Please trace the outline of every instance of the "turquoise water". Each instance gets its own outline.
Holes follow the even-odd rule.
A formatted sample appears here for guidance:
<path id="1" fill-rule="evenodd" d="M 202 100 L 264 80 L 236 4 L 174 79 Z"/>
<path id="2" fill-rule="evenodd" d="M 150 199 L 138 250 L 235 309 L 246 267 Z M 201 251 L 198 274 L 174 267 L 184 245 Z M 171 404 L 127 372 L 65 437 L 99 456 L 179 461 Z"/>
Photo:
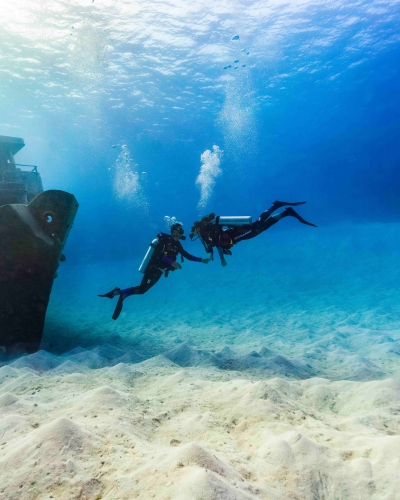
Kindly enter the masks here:
<path id="1" fill-rule="evenodd" d="M 266 361 L 257 357 L 243 361 L 241 357 L 256 352 L 267 358 L 277 355 L 298 364 L 299 372 L 292 367 L 282 370 L 274 368 L 271 372 L 294 379 L 321 376 L 331 379 L 372 380 L 399 374 L 400 307 L 398 286 L 399 224 L 379 224 L 363 225 L 339 224 L 310 233 L 314 228 L 297 227 L 294 221 L 285 219 L 287 229 L 280 231 L 273 228 L 259 238 L 264 244 L 253 245 L 254 241 L 236 247 L 225 269 L 215 261 L 207 266 L 185 261 L 184 270 L 163 278 L 146 295 L 129 297 L 125 300 L 123 312 L 117 322 L 110 319 L 117 301 L 101 300 L 93 294 L 98 288 L 108 290 L 119 284 L 139 282 L 137 268 L 141 259 L 122 260 L 70 266 L 68 275 L 55 283 L 44 336 L 44 348 L 55 353 L 62 353 L 79 346 L 91 349 L 99 345 L 110 344 L 124 351 L 136 351 L 147 357 L 163 354 L 176 363 L 175 354 L 170 357 L 170 351 L 184 346 L 203 349 L 205 358 L 200 359 L 186 352 L 178 363 L 182 366 L 218 364 L 218 359 L 211 358 L 228 346 L 232 351 L 229 358 L 237 361 L 230 367 L 243 372 L 270 368 L 261 364 Z M 379 246 L 370 236 L 371 229 L 379 240 Z"/>
<path id="2" fill-rule="evenodd" d="M 74 193 L 80 205 L 51 294 L 41 351 L 9 360 L 0 359 L 0 500 L 82 499 L 127 500 L 284 500 L 395 500 L 399 497 L 400 397 L 400 133 L 400 2 L 396 0 L 218 0 L 14 0 L 2 3 L 0 30 L 0 134 L 24 138 L 26 146 L 16 155 L 17 163 L 38 165 L 45 189 L 59 189 Z M 225 268 L 217 259 L 207 265 L 185 260 L 182 269 L 162 278 L 146 295 L 128 297 L 118 321 L 110 319 L 117 301 L 96 296 L 117 287 L 137 286 L 143 275 L 137 270 L 149 244 L 159 231 L 168 231 L 167 219 L 177 218 L 188 236 L 193 221 L 206 214 L 259 216 L 275 200 L 308 201 L 297 209 L 316 229 L 287 216 L 257 238 L 236 244 Z M 202 244 L 186 240 L 183 247 L 195 256 L 206 257 Z"/>
<path id="3" fill-rule="evenodd" d="M 58 349 L 96 343 L 95 339 L 129 344 L 134 329 L 136 338 L 151 331 L 179 322 L 189 331 L 203 332 L 196 341 L 205 340 L 204 326 L 221 331 L 221 342 L 234 322 L 233 332 L 249 326 L 243 318 L 255 314 L 260 324 L 279 323 L 288 311 L 311 310 L 314 318 L 332 306 L 356 316 L 368 308 L 379 309 L 392 297 L 390 321 L 397 322 L 396 270 L 399 175 L 399 7 L 398 2 L 234 2 L 213 4 L 204 0 L 192 3 L 97 1 L 14 3 L 5 7 L 1 40 L 2 108 L 1 133 L 24 137 L 26 144 L 16 160 L 39 165 L 45 187 L 72 191 L 81 205 L 65 251 L 68 260 L 61 266 L 48 311 L 44 345 Z M 146 296 L 127 299 L 122 317 L 115 324 L 110 318 L 114 305 L 96 296 L 115 286 L 124 288 L 138 284 L 143 276 L 136 270 L 151 240 L 160 231 L 168 231 L 165 216 L 182 220 L 187 235 L 194 220 L 212 211 L 222 215 L 253 215 L 253 220 L 276 199 L 308 201 L 298 212 L 319 226 L 317 230 L 286 219 L 257 238 L 238 245 L 224 270 L 216 260 L 206 267 L 186 261 L 183 270 L 158 283 Z M 190 253 L 205 257 L 202 247 L 188 240 L 183 244 Z M 363 322 L 364 328 L 376 328 L 373 320 Z"/>
<path id="4" fill-rule="evenodd" d="M 95 347 L 99 342 L 122 346 L 139 346 L 150 356 L 188 341 L 212 350 L 227 344 L 246 351 L 267 346 L 285 356 L 304 356 L 295 346 L 304 341 L 305 330 L 312 341 L 345 325 L 374 331 L 398 329 L 399 129 L 399 5 L 398 1 L 322 2 L 208 2 L 46 1 L 26 2 L 18 0 L 4 7 L 1 33 L 1 134 L 23 137 L 27 146 L 16 157 L 17 162 L 38 164 L 46 189 L 58 188 L 74 193 L 81 205 L 65 250 L 67 261 L 61 265 L 48 310 L 43 347 L 59 352 L 78 346 Z M 222 215 L 253 215 L 253 220 L 276 199 L 308 201 L 298 212 L 319 226 L 313 229 L 286 218 L 258 238 L 238 244 L 224 269 L 217 260 L 206 266 L 186 261 L 183 270 L 163 279 L 143 297 L 130 297 L 118 322 L 110 320 L 115 303 L 96 296 L 116 286 L 136 286 L 143 276 L 136 270 L 151 240 L 160 230 L 167 231 L 165 215 L 182 221 L 187 235 L 194 220 L 212 211 Z M 204 257 L 203 247 L 186 239 L 184 246 L 191 253 Z M 329 360 L 313 370 L 330 370 Z"/>

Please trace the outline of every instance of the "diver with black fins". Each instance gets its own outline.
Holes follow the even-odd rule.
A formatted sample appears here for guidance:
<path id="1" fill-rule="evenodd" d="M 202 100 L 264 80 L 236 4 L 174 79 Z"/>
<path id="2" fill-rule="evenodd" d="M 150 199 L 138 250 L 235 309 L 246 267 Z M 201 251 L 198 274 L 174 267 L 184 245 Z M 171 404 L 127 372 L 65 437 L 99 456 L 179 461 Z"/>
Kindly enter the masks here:
<path id="1" fill-rule="evenodd" d="M 183 249 L 180 240 L 185 240 L 184 231 L 181 223 L 175 223 L 170 227 L 171 235 L 160 232 L 152 242 L 138 270 L 144 273 L 144 275 L 140 285 L 124 289 L 116 288 L 105 294 L 97 295 L 100 297 L 106 297 L 111 299 L 118 295 L 119 297 L 112 319 L 116 320 L 119 316 L 122 310 L 124 300 L 131 295 L 140 295 L 145 293 L 153 286 L 154 286 L 163 274 L 167 277 L 170 271 L 174 271 L 183 267 L 176 261 L 178 254 L 180 254 L 182 263 L 184 257 L 188 260 L 207 264 L 212 259 L 193 256 Z"/>
<path id="2" fill-rule="evenodd" d="M 292 207 L 305 204 L 305 201 L 299 202 L 291 202 L 275 201 L 269 209 L 263 212 L 255 222 L 252 222 L 251 217 L 243 216 L 231 217 L 217 216 L 213 213 L 204 217 L 199 221 L 194 222 L 190 236 L 192 241 L 198 238 L 202 243 L 207 253 L 211 254 L 211 258 L 213 261 L 213 247 L 217 248 L 221 261 L 222 266 L 227 266 L 225 255 L 232 255 L 231 248 L 240 241 L 251 239 L 257 236 L 268 229 L 282 219 L 288 216 L 294 217 L 302 223 L 310 226 L 317 227 L 316 225 L 309 222 L 302 218 Z M 275 211 L 285 206 L 288 207 L 280 213 L 272 215 Z"/>

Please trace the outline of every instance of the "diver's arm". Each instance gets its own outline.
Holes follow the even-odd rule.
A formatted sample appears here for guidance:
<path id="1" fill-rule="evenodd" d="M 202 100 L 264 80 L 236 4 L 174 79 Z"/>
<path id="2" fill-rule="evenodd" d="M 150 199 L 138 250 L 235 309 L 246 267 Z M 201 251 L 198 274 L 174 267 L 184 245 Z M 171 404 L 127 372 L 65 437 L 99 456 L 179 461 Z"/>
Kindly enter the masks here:
<path id="1" fill-rule="evenodd" d="M 181 247 L 179 251 L 182 256 L 187 259 L 191 261 L 200 262 L 203 260 L 199 257 L 194 256 L 190 254 L 186 251 L 184 250 L 182 246 Z"/>
<path id="2" fill-rule="evenodd" d="M 221 264 L 224 268 L 227 264 L 227 263 L 224 257 L 223 249 L 220 247 L 216 247 L 221 260 Z"/>
<path id="3" fill-rule="evenodd" d="M 191 261 L 199 262 L 207 264 L 208 263 L 210 259 L 208 258 L 204 259 L 199 257 L 194 256 L 185 251 L 181 245 L 180 252 L 180 254 L 185 258 Z"/>
<path id="4" fill-rule="evenodd" d="M 223 249 L 220 247 L 216 247 L 221 260 L 225 259 L 224 258 Z"/>

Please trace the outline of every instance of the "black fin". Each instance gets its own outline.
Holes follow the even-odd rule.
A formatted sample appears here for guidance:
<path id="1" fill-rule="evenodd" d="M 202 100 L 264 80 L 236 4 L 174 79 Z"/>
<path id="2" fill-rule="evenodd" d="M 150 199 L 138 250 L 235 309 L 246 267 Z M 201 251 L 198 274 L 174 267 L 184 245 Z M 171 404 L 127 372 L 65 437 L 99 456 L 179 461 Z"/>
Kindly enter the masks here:
<path id="1" fill-rule="evenodd" d="M 111 291 L 105 294 L 101 294 L 97 296 L 102 297 L 110 298 L 110 299 L 114 298 L 117 294 L 115 294 L 116 291 L 120 291 L 120 288 L 116 287 Z"/>
<path id="2" fill-rule="evenodd" d="M 293 208 L 289 207 L 285 209 L 284 214 L 288 216 L 292 216 L 294 217 L 302 223 L 310 226 L 317 227 L 316 225 L 307 221 L 300 216 Z"/>
<path id="3" fill-rule="evenodd" d="M 123 300 L 124 300 L 122 296 L 120 296 L 117 303 L 116 307 L 112 316 L 113 321 L 114 320 L 118 319 L 123 307 Z"/>
<path id="4" fill-rule="evenodd" d="M 306 201 L 296 202 L 290 202 L 278 201 L 274 201 L 272 207 L 274 211 L 282 207 L 287 206 L 296 206 L 301 205 L 306 203 Z"/>

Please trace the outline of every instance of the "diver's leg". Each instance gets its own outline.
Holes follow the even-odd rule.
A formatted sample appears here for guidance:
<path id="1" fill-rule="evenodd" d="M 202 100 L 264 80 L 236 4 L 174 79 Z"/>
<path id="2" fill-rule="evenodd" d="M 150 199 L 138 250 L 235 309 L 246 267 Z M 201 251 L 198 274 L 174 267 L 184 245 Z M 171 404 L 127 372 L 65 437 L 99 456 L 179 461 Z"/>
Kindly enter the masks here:
<path id="1" fill-rule="evenodd" d="M 238 226 L 235 236 L 232 237 L 232 239 L 235 244 L 241 241 L 251 239 L 257 236 L 268 229 L 275 224 L 280 220 L 285 217 L 290 216 L 297 218 L 301 223 L 315 227 L 317 226 L 307 221 L 300 216 L 292 207 L 288 207 L 282 212 L 278 214 L 270 216 L 270 217 L 262 221 L 258 220 L 252 224 L 248 226 Z M 235 231 L 236 227 L 232 230 Z"/>
<path id="2" fill-rule="evenodd" d="M 121 290 L 119 290 L 119 298 L 115 310 L 113 314 L 112 319 L 116 320 L 119 316 L 122 310 L 123 302 L 128 296 L 138 294 L 143 294 L 147 292 L 159 279 L 163 273 L 160 269 L 153 267 L 146 271 L 143 277 L 140 285 Z"/>
<path id="3" fill-rule="evenodd" d="M 269 228 L 273 225 L 278 222 L 279 219 L 276 219 L 274 215 L 262 221 L 258 220 L 250 225 L 246 226 L 238 226 L 232 230 L 236 233 L 232 238 L 234 245 L 240 241 L 247 240 L 254 238 Z"/>
<path id="4" fill-rule="evenodd" d="M 162 275 L 164 273 L 158 268 L 154 267 L 145 272 L 140 285 L 135 287 L 130 287 L 128 295 L 143 294 L 147 292 L 151 287 L 155 285 Z"/>

